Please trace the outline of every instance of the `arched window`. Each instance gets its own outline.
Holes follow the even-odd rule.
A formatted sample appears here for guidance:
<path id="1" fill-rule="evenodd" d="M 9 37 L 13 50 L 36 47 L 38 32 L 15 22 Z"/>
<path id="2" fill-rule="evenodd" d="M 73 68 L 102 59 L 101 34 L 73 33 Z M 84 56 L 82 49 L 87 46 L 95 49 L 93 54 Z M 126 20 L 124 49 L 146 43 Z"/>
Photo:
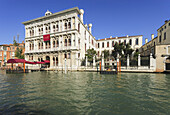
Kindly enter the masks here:
<path id="1" fill-rule="evenodd" d="M 65 46 L 67 46 L 67 39 L 65 39 Z"/>
<path id="2" fill-rule="evenodd" d="M 41 49 L 43 49 L 43 41 L 41 44 Z"/>
<path id="3" fill-rule="evenodd" d="M 34 36 L 34 30 L 32 30 L 32 36 Z"/>
<path id="4" fill-rule="evenodd" d="M 30 29 L 30 36 L 32 36 L 32 33 Z"/>
<path id="5" fill-rule="evenodd" d="M 136 45 L 140 44 L 138 42 L 138 37 L 136 40 Z"/>
<path id="6" fill-rule="evenodd" d="M 56 46 L 57 47 L 59 47 L 59 41 L 57 39 Z"/>
<path id="7" fill-rule="evenodd" d="M 53 25 L 53 30 L 55 33 L 55 25 Z"/>
<path id="8" fill-rule="evenodd" d="M 71 46 L 71 39 L 69 39 L 69 46 Z"/>
<path id="9" fill-rule="evenodd" d="M 109 42 L 107 42 L 107 47 L 109 47 Z"/>
<path id="10" fill-rule="evenodd" d="M 132 45 L 132 40 L 130 38 L 129 43 L 129 45 Z"/>
<path id="11" fill-rule="evenodd" d="M 104 42 L 102 42 L 102 48 L 104 48 Z"/>
<path id="12" fill-rule="evenodd" d="M 114 41 L 112 41 L 112 47 L 114 47 Z"/>
<path id="13" fill-rule="evenodd" d="M 55 49 L 55 41 L 53 41 L 53 46 Z"/>
<path id="14" fill-rule="evenodd" d="M 55 66 L 55 57 L 53 57 L 53 66 Z"/>
<path id="15" fill-rule="evenodd" d="M 67 23 L 65 23 L 65 29 L 67 29 Z"/>
<path id="16" fill-rule="evenodd" d="M 68 28 L 71 29 L 71 22 L 68 22 Z"/>
<path id="17" fill-rule="evenodd" d="M 126 44 L 126 40 L 124 40 L 124 46 Z"/>
<path id="18" fill-rule="evenodd" d="M 56 57 L 56 66 L 58 66 L 58 57 Z"/>
<path id="19" fill-rule="evenodd" d="M 32 47 L 31 43 L 29 48 L 31 49 L 29 50 L 32 50 L 31 45 Z"/>
<path id="20" fill-rule="evenodd" d="M 43 34 L 43 28 L 41 28 L 41 34 Z"/>
<path id="21" fill-rule="evenodd" d="M 41 43 L 39 41 L 39 48 L 37 49 L 41 49 Z"/>
<path id="22" fill-rule="evenodd" d="M 59 29 L 58 23 L 56 26 L 56 31 L 60 30 Z"/>
<path id="23" fill-rule="evenodd" d="M 49 27 L 49 34 L 50 32 L 50 25 Z"/>

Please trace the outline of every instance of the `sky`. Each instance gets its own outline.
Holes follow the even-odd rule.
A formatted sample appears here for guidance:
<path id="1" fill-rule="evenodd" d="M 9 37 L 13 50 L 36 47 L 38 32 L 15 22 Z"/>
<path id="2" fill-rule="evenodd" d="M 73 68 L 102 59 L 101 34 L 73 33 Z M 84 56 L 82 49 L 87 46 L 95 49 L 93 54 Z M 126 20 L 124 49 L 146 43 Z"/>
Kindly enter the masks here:
<path id="1" fill-rule="evenodd" d="M 146 38 L 151 39 L 151 34 L 157 35 L 157 29 L 163 25 L 165 20 L 170 20 L 170 0 L 0 0 L 0 44 L 6 44 L 13 43 L 14 35 L 17 39 L 17 35 L 19 35 L 19 42 L 22 42 L 25 38 L 24 26 L 22 22 L 44 16 L 45 12 L 49 10 L 53 13 L 68 9 L 70 8 L 77 7 L 84 10 L 84 23 L 86 24 L 92 23 L 92 32 L 93 36 L 97 39 L 109 38 L 110 36 L 114 37 L 118 36 L 124 36 L 128 35 L 130 36 L 139 35 L 143 35 L 143 44 Z"/>

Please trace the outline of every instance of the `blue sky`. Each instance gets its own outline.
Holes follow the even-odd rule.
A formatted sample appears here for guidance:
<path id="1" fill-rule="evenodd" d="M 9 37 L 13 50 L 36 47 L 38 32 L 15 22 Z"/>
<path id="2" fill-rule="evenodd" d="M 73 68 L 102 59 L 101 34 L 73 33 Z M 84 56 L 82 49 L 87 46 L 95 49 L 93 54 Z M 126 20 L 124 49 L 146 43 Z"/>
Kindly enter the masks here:
<path id="1" fill-rule="evenodd" d="M 24 40 L 24 26 L 22 22 L 33 19 L 43 16 L 47 9 L 54 13 L 60 11 L 71 8 L 76 7 L 82 8 L 85 12 L 84 17 L 84 22 L 88 24 L 89 23 L 93 24 L 92 28 L 92 32 L 96 39 L 100 38 L 107 38 L 111 36 L 116 37 L 114 36 L 137 35 L 143 35 L 143 43 L 145 38 L 151 39 L 151 34 L 157 35 L 157 30 L 160 26 L 164 24 L 164 21 L 170 19 L 170 0 L 0 0 L 0 13 L 1 11 L 0 20 L 0 44 L 6 44 L 13 43 L 13 37 L 19 35 L 19 41 Z"/>

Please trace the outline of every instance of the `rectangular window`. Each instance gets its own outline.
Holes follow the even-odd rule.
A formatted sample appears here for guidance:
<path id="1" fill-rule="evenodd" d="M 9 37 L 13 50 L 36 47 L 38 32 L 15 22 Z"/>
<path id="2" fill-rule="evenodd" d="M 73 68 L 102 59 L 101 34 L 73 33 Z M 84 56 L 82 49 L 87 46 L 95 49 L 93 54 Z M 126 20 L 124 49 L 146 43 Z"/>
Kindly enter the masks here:
<path id="1" fill-rule="evenodd" d="M 98 47 L 99 49 L 100 45 L 98 42 Z"/>
<path id="2" fill-rule="evenodd" d="M 78 53 L 78 58 L 80 58 L 80 53 Z"/>
<path id="3" fill-rule="evenodd" d="M 166 32 L 164 32 L 164 40 L 166 40 Z"/>
<path id="4" fill-rule="evenodd" d="M 107 42 L 107 47 L 109 47 L 109 42 Z"/>
<path id="5" fill-rule="evenodd" d="M 161 42 L 161 34 L 159 37 L 159 42 Z"/>
<path id="6" fill-rule="evenodd" d="M 114 47 L 114 41 L 112 41 L 112 47 Z"/>
<path id="7" fill-rule="evenodd" d="M 78 25 L 78 31 L 80 34 L 80 22 Z"/>
<path id="8" fill-rule="evenodd" d="M 104 42 L 102 42 L 102 48 L 104 48 Z"/>

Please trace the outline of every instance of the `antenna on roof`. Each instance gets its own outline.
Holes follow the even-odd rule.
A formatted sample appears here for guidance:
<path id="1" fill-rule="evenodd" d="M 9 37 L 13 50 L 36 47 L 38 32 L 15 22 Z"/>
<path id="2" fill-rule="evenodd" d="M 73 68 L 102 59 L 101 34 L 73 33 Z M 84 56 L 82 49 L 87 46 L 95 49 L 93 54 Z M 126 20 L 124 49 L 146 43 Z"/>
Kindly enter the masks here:
<path id="1" fill-rule="evenodd" d="M 15 40 L 15 36 L 14 35 L 13 40 Z"/>

